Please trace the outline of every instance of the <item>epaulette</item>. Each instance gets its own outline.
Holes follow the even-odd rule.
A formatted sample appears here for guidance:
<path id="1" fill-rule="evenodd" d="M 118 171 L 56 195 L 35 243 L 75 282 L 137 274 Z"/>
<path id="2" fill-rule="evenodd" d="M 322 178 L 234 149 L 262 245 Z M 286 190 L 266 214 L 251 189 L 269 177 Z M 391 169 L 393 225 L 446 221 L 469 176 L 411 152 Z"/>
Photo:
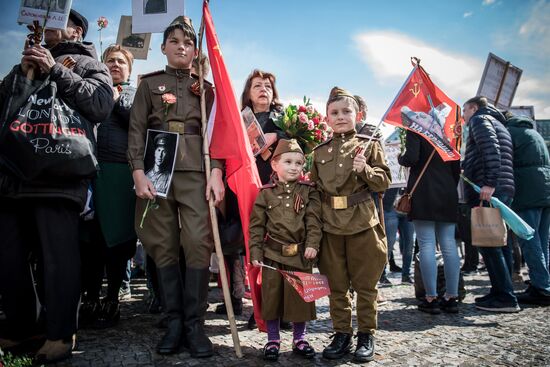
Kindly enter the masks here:
<path id="1" fill-rule="evenodd" d="M 162 69 L 160 70 L 159 70 L 145 74 L 143 74 L 140 76 L 140 80 L 141 79 L 152 76 L 157 75 L 159 75 L 165 72 L 166 71 Z"/>
<path id="2" fill-rule="evenodd" d="M 318 149 L 318 148 L 327 144 L 332 141 L 332 137 L 330 138 L 325 141 L 321 143 L 312 149 L 314 150 Z"/>
<path id="3" fill-rule="evenodd" d="M 311 186 L 309 187 L 314 187 L 316 186 L 315 182 L 303 180 L 298 180 L 298 183 L 304 185 Z"/>
<path id="4" fill-rule="evenodd" d="M 356 137 L 362 139 L 377 141 L 381 140 L 380 139 L 379 137 L 375 136 L 368 135 L 364 134 L 356 134 Z"/>
<path id="5" fill-rule="evenodd" d="M 272 188 L 276 187 L 277 185 L 274 183 L 270 183 L 263 185 L 261 188 L 261 190 Z"/>

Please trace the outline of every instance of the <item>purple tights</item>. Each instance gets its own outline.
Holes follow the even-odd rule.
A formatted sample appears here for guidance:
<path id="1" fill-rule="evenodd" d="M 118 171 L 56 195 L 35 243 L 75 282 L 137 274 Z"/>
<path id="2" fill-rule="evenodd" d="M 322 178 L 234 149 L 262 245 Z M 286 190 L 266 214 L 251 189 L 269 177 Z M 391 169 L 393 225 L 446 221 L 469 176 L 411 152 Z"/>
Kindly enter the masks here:
<path id="1" fill-rule="evenodd" d="M 268 341 L 275 341 L 280 342 L 280 319 L 275 319 L 273 320 L 267 320 L 267 327 Z M 294 342 L 305 339 L 306 329 L 306 322 L 293 322 L 293 338 Z"/>

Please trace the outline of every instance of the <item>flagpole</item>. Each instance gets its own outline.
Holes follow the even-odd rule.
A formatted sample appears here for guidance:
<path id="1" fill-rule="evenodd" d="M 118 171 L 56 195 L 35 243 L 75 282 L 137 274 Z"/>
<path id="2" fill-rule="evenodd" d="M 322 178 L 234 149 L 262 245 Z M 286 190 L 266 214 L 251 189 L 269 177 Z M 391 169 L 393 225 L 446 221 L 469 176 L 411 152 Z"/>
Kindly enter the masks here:
<path id="1" fill-rule="evenodd" d="M 219 265 L 223 295 L 232 336 L 235 352 L 238 358 L 243 357 L 232 304 L 230 294 L 224 258 L 222 250 L 218 226 L 218 222 L 212 193 L 210 193 L 209 205 L 209 209 L 216 255 Z M 211 169 L 208 137 L 207 130 L 206 105 L 204 83 L 204 75 L 203 66 L 201 61 L 204 30 L 204 14 L 203 12 L 199 33 L 199 72 L 200 94 L 201 116 L 203 139 L 203 153 L 207 182 L 209 182 L 211 175 Z"/>

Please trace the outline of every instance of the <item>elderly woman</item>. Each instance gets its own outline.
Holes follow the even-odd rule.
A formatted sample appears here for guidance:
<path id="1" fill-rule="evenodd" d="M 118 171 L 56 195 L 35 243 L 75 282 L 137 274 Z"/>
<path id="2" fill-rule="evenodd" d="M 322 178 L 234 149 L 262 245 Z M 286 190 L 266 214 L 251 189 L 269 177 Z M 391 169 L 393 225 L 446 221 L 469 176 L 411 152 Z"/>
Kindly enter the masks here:
<path id="1" fill-rule="evenodd" d="M 134 56 L 119 45 L 114 45 L 107 48 L 102 57 L 112 77 L 115 105 L 109 118 L 99 125 L 97 137 L 98 160 L 101 167 L 93 188 L 93 199 L 95 207 L 95 219 L 84 223 L 85 231 L 89 235 L 83 246 L 83 302 L 80 312 L 81 325 L 97 328 L 112 327 L 120 319 L 119 302 L 119 292 L 128 262 L 135 252 L 137 239 L 134 227 L 135 197 L 131 173 L 128 167 L 126 155 L 128 136 L 129 115 L 136 89 L 128 83 Z M 108 290 L 105 298 L 99 301 L 99 295 L 105 266 L 108 282 Z"/>

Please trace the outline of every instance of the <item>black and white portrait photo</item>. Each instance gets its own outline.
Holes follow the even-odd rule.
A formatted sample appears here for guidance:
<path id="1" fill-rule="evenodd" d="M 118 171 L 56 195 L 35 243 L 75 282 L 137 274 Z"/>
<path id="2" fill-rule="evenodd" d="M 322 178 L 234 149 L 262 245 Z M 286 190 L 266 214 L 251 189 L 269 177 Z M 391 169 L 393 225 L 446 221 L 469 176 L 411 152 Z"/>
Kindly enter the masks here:
<path id="1" fill-rule="evenodd" d="M 162 197 L 166 197 L 168 193 L 173 173 L 179 137 L 178 133 L 173 133 L 156 130 L 148 130 L 144 161 L 145 175 L 153 184 L 157 192 L 157 196 Z"/>
<path id="2" fill-rule="evenodd" d="M 185 14 L 184 0 L 132 0 L 132 34 L 147 33 L 162 33 L 167 26 L 177 17 Z"/>
<path id="3" fill-rule="evenodd" d="M 167 9 L 167 0 L 143 0 L 144 12 L 144 14 L 151 14 L 166 13 Z"/>

